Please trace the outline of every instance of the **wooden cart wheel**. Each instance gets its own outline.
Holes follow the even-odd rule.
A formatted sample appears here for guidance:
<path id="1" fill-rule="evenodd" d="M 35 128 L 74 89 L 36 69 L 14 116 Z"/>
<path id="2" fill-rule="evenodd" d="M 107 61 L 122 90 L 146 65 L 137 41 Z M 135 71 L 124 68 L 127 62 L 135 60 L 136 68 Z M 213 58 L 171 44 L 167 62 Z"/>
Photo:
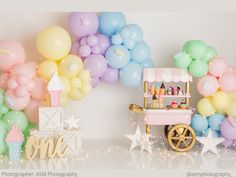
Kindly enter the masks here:
<path id="1" fill-rule="evenodd" d="M 167 138 L 170 145 L 173 149 L 179 152 L 186 152 L 190 150 L 195 145 L 196 139 L 195 133 L 193 129 L 189 126 L 185 124 L 178 124 L 171 128 L 171 129 L 168 134 L 168 138 Z"/>
<path id="2" fill-rule="evenodd" d="M 167 139 L 168 139 L 168 134 L 170 130 L 175 126 L 173 125 L 165 125 L 164 130 L 164 134 Z"/>

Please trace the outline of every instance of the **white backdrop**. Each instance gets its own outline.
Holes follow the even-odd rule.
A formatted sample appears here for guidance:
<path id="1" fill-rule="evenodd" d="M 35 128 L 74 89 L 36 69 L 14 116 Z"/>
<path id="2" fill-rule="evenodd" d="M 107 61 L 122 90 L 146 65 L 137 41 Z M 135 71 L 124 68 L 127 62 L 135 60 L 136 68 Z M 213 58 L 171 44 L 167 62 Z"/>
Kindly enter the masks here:
<path id="1" fill-rule="evenodd" d="M 144 32 L 144 38 L 150 46 L 152 50 L 152 59 L 157 67 L 173 67 L 172 59 L 173 55 L 179 51 L 185 41 L 192 39 L 201 39 L 211 46 L 215 47 L 219 55 L 225 57 L 229 64 L 236 66 L 236 13 L 193 13 L 187 12 L 183 13 L 177 12 L 124 12 L 129 23 L 135 23 L 140 25 Z M 84 138 L 91 139 L 119 139 L 124 138 L 124 134 L 129 133 L 135 129 L 130 127 L 132 115 L 128 110 L 128 104 L 133 103 L 142 104 L 142 88 L 133 89 L 125 87 L 118 83 L 114 85 L 101 84 L 90 93 L 86 98 L 81 101 L 75 102 L 71 102 L 66 109 L 73 112 L 79 117 Z M 38 31 L 49 25 L 60 25 L 68 30 L 67 21 L 68 13 L 0 13 L 0 39 L 4 39 L 9 38 L 18 40 L 23 44 L 26 50 L 28 60 L 32 60 L 40 62 L 42 59 L 37 52 L 35 45 L 35 39 Z M 191 86 L 192 98 L 191 103 L 193 107 L 196 107 L 196 103 L 200 96 L 196 91 L 196 80 Z M 157 132 L 160 133 L 160 127 Z"/>

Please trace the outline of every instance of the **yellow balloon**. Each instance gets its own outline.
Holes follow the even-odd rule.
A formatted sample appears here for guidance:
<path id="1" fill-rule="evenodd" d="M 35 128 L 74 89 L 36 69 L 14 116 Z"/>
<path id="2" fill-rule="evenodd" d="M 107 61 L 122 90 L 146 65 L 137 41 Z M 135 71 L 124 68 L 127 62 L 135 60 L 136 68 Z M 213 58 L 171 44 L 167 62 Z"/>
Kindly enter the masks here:
<path id="1" fill-rule="evenodd" d="M 91 76 L 89 70 L 82 70 L 78 73 L 78 77 L 81 81 L 86 82 L 91 82 Z"/>
<path id="2" fill-rule="evenodd" d="M 63 96 L 67 96 L 71 89 L 71 86 L 69 80 L 64 76 L 60 76 L 60 78 L 63 84 L 63 88 L 62 93 Z"/>
<path id="3" fill-rule="evenodd" d="M 81 88 L 82 84 L 82 82 L 79 78 L 75 77 L 71 77 L 73 78 L 70 78 L 70 83 L 72 88 Z"/>
<path id="4" fill-rule="evenodd" d="M 80 90 L 84 93 L 87 94 L 88 93 L 92 90 L 92 86 L 91 86 L 90 82 L 83 82 L 82 86 Z"/>
<path id="5" fill-rule="evenodd" d="M 68 101 L 68 97 L 66 96 L 62 96 L 61 99 L 61 104 L 63 107 L 67 105 Z"/>
<path id="6" fill-rule="evenodd" d="M 69 98 L 76 100 L 82 99 L 84 95 L 79 89 L 71 89 L 68 96 L 69 96 Z"/>
<path id="7" fill-rule="evenodd" d="M 236 92 L 231 92 L 233 93 L 229 93 L 229 96 L 231 100 L 236 100 Z"/>
<path id="8" fill-rule="evenodd" d="M 232 101 L 229 105 L 227 109 L 226 107 L 226 112 L 228 115 L 233 117 L 236 118 L 236 100 Z"/>
<path id="9" fill-rule="evenodd" d="M 38 73 L 39 71 L 39 76 L 40 76 L 48 80 L 52 77 L 55 72 L 58 72 L 58 66 L 56 62 L 48 60 L 47 60 L 43 61 L 43 62 L 39 64 Z"/>
<path id="10" fill-rule="evenodd" d="M 208 98 L 204 98 L 202 99 L 198 102 L 197 107 L 199 113 L 204 116 L 209 116 L 215 113 L 216 111 L 211 103 L 210 99 Z"/>
<path id="11" fill-rule="evenodd" d="M 66 76 L 68 78 L 75 77 L 78 73 L 79 71 L 83 69 L 83 63 L 81 59 L 77 56 L 73 55 L 69 55 L 67 56 L 60 62 L 59 67 L 59 71 L 60 75 Z"/>
<path id="12" fill-rule="evenodd" d="M 230 102 L 230 98 L 229 98 L 228 94 L 225 93 L 221 91 L 219 91 L 213 95 L 211 100 L 212 104 L 216 110 L 223 110 L 227 108 Z"/>
<path id="13" fill-rule="evenodd" d="M 69 54 L 71 47 L 71 38 L 67 31 L 62 28 L 58 26 L 51 26 L 49 27 L 44 29 L 38 33 L 36 41 L 37 48 L 40 54 L 44 57 L 50 60 L 56 61 L 61 59 Z"/>

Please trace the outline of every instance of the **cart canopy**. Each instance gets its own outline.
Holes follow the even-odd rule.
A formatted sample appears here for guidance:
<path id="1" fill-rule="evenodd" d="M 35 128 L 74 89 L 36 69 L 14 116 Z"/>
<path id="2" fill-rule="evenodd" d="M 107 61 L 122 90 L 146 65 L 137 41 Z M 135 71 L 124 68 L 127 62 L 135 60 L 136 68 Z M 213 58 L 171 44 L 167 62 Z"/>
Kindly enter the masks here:
<path id="1" fill-rule="evenodd" d="M 174 68 L 144 68 L 143 73 L 143 81 L 154 82 L 189 82 L 189 81 L 192 82 L 192 77 L 188 72 L 188 71 L 182 69 Z"/>

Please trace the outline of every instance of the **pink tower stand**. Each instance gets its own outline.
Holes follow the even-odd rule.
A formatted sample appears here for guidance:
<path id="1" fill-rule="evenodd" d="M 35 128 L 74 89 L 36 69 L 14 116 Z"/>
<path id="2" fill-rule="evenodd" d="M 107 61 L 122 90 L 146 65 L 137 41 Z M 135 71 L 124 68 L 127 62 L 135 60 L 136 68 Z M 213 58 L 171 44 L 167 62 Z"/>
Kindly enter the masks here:
<path id="1" fill-rule="evenodd" d="M 50 100 L 51 104 L 50 102 L 51 106 L 52 107 L 58 107 L 62 106 L 60 105 L 61 91 L 50 91 Z"/>

